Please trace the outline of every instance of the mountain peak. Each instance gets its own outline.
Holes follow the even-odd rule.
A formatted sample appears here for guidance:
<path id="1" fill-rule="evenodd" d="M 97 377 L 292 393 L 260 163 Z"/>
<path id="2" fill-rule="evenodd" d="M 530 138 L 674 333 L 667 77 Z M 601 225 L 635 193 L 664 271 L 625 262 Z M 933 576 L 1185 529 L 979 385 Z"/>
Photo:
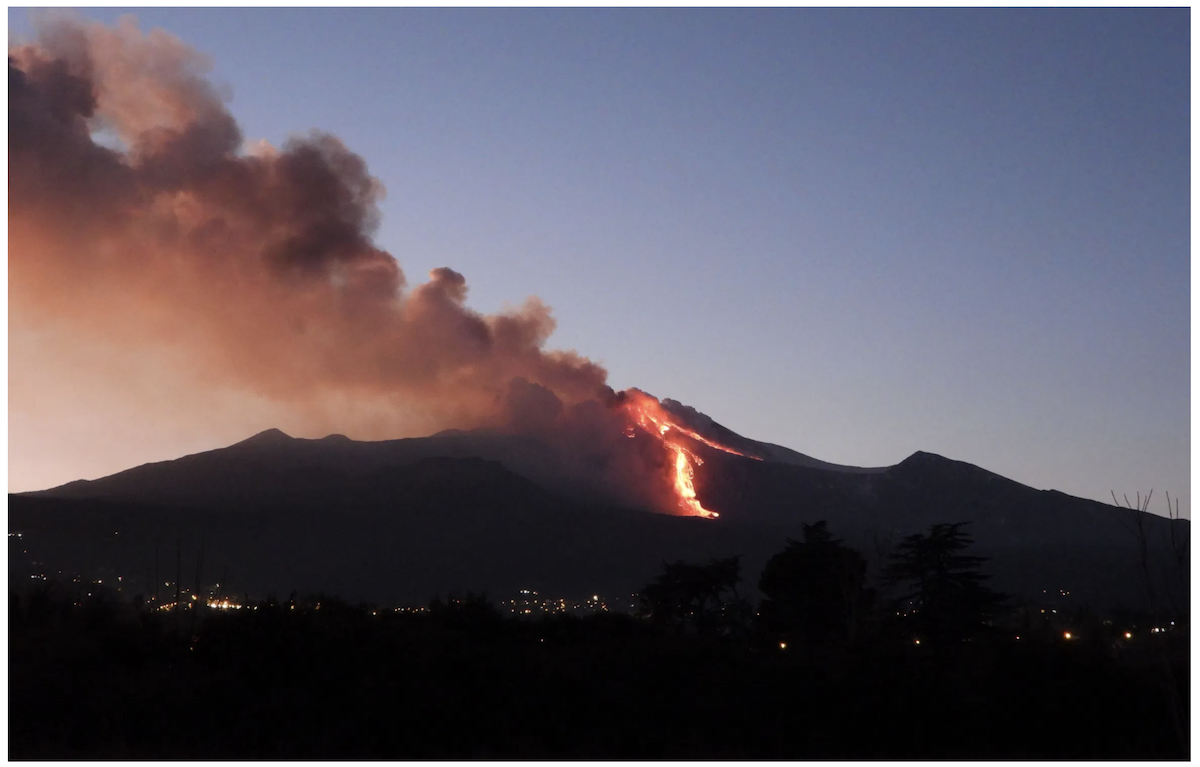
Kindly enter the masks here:
<path id="1" fill-rule="evenodd" d="M 293 438 L 277 428 L 270 428 L 259 433 L 237 444 L 246 445 L 267 445 L 287 443 L 293 441 Z"/>
<path id="2" fill-rule="evenodd" d="M 968 462 L 950 458 L 940 454 L 921 450 L 917 450 L 897 465 L 913 466 L 911 465 L 932 466 L 938 465 L 945 466 L 952 466 L 968 467 L 984 471 L 984 470 L 977 466 Z"/>

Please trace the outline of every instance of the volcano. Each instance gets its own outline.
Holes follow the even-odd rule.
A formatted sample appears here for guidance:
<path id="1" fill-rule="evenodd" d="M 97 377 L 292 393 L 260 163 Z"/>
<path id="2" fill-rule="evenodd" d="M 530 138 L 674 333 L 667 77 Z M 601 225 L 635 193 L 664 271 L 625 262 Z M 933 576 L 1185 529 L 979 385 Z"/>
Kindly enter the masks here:
<path id="1" fill-rule="evenodd" d="M 1025 486 L 975 466 L 921 451 L 888 468 L 832 465 L 786 448 L 742 437 L 683 404 L 638 393 L 622 398 L 616 407 L 633 407 L 625 433 L 630 442 L 659 441 L 666 459 L 653 467 L 675 494 L 675 509 L 624 503 L 622 491 L 604 486 L 605 473 L 581 472 L 577 458 L 535 435 L 486 430 L 445 432 L 426 437 L 361 443 L 340 435 L 303 440 L 272 429 L 225 448 L 134 468 L 106 477 L 10 497 L 10 531 L 21 531 L 24 556 L 10 557 L 10 567 L 53 572 L 125 572 L 131 582 L 147 584 L 156 549 L 176 540 L 240 591 L 259 594 L 309 590 L 387 602 L 422 601 L 437 593 L 471 591 L 502 594 L 529 587 L 545 593 L 630 595 L 657 573 L 663 562 L 742 555 L 744 577 L 753 585 L 765 561 L 808 523 L 825 520 L 831 530 L 878 564 L 901 538 L 941 522 L 965 522 L 999 589 L 1028 600 L 1069 593 L 1075 603 L 1132 604 L 1140 600 L 1137 542 L 1128 527 L 1132 515 L 1143 515 L 1153 556 L 1161 557 L 1173 524 L 1186 535 L 1188 523 Z"/>

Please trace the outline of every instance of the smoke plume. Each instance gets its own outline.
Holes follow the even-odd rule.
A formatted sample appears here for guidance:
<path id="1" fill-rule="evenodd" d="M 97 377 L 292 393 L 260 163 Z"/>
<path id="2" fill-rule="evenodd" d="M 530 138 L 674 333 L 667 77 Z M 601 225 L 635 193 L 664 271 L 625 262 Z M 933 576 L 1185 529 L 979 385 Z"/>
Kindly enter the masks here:
<path id="1" fill-rule="evenodd" d="M 634 435 L 625 410 L 630 400 L 608 388 L 604 368 L 573 352 L 546 350 L 555 323 L 547 306 L 533 297 L 517 310 L 485 316 L 466 307 L 467 280 L 452 268 L 435 268 L 424 282 L 411 285 L 395 259 L 373 242 L 383 190 L 362 159 L 328 133 L 294 137 L 281 148 L 247 143 L 217 89 L 206 79 L 207 59 L 165 31 L 142 32 L 130 17 L 111 27 L 59 16 L 41 24 L 36 42 L 9 47 L 9 145 L 10 465 L 32 476 L 13 478 L 32 489 L 80 477 L 55 475 L 54 461 L 101 455 L 113 463 L 93 463 L 93 477 L 180 450 L 149 442 L 164 434 L 206 433 L 221 445 L 245 436 L 249 428 L 280 427 L 300 437 L 339 432 L 358 439 L 384 439 L 482 427 L 534 436 L 552 451 L 565 478 L 580 485 L 603 486 L 625 502 L 675 510 L 662 436 Z"/>
<path id="2" fill-rule="evenodd" d="M 517 310 L 484 317 L 466 307 L 467 281 L 451 268 L 436 268 L 422 284 L 410 285 L 395 259 L 372 242 L 384 190 L 360 158 L 333 136 L 317 133 L 289 140 L 280 150 L 264 144 L 245 152 L 239 127 L 206 77 L 206 58 L 161 29 L 143 34 L 129 18 L 114 28 L 59 18 L 43 26 L 35 43 L 9 48 L 10 313 L 15 333 L 58 334 L 60 347 L 98 345 L 133 358 L 164 355 L 196 385 L 226 387 L 285 405 L 297 423 L 330 424 L 359 437 L 397 436 L 405 428 L 497 426 L 508 414 L 511 380 L 541 387 L 562 407 L 591 399 L 604 389 L 605 370 L 577 354 L 544 349 L 555 323 L 548 308 L 534 297 Z M 120 150 L 101 144 L 93 137 L 102 130 L 119 140 Z M 190 391 L 180 391 L 177 404 L 184 407 Z"/>

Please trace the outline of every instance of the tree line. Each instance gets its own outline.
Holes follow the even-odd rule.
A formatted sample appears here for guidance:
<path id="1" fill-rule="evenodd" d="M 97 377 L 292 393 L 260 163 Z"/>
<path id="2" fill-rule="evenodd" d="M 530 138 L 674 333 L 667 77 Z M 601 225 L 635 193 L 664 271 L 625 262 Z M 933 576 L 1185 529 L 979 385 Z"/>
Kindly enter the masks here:
<path id="1" fill-rule="evenodd" d="M 874 585 L 869 581 L 866 557 L 832 535 L 824 521 L 804 525 L 802 540 L 788 539 L 786 547 L 768 561 L 757 584 L 764 597 L 756 610 L 737 590 L 741 580 L 740 557 L 718 559 L 702 564 L 679 562 L 664 565 L 664 571 L 640 590 L 640 614 L 659 624 L 698 634 L 758 634 L 784 646 L 816 648 L 855 644 L 882 633 L 936 646 L 968 641 L 991 631 L 993 622 L 1005 606 L 1007 596 L 989 588 L 982 570 L 986 558 L 965 553 L 973 542 L 963 523 L 934 524 L 928 532 L 910 535 L 898 544 Z"/>
<path id="2" fill-rule="evenodd" d="M 1187 758 L 1190 739 L 1172 723 L 1188 717 L 1188 651 L 1186 633 L 1154 634 L 1120 657 L 1084 642 L 1018 641 L 998 627 L 1006 600 L 986 585 L 985 559 L 972 555 L 965 525 L 945 524 L 904 539 L 876 570 L 818 521 L 769 560 L 757 584 L 764 598 L 751 602 L 737 556 L 699 564 L 671 562 L 641 590 L 642 618 L 611 613 L 506 618 L 480 593 L 435 598 L 421 611 L 394 611 L 322 594 L 262 600 L 252 609 L 209 611 L 199 622 L 135 606 L 97 589 L 89 600 L 44 584 L 18 600 L 10 593 L 10 759 L 748 759 Z"/>

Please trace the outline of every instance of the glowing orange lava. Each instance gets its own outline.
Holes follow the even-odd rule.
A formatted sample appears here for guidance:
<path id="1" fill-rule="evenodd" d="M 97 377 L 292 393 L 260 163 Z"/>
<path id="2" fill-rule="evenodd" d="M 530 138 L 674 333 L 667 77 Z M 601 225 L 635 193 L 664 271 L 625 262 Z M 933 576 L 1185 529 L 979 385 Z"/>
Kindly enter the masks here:
<path id="1" fill-rule="evenodd" d="M 681 506 L 693 515 L 714 518 L 719 517 L 718 513 L 705 509 L 697 499 L 693 481 L 694 477 L 694 470 L 691 462 L 694 461 L 696 465 L 702 465 L 702 460 L 679 445 L 670 443 L 665 443 L 668 448 L 674 451 L 676 456 L 674 464 L 674 488 Z"/>
<path id="2" fill-rule="evenodd" d="M 718 450 L 735 455 L 761 460 L 758 456 L 748 455 L 710 440 L 680 424 L 665 410 L 655 398 L 635 390 L 626 391 L 625 409 L 633 419 L 637 427 L 659 439 L 667 449 L 674 453 L 672 485 L 680 509 L 689 515 L 716 518 L 718 513 L 704 508 L 697 498 L 694 483 L 694 466 L 703 465 L 702 459 L 693 452 L 677 442 L 669 439 L 669 435 L 673 431 Z M 628 437 L 634 437 L 633 426 L 625 431 Z"/>

